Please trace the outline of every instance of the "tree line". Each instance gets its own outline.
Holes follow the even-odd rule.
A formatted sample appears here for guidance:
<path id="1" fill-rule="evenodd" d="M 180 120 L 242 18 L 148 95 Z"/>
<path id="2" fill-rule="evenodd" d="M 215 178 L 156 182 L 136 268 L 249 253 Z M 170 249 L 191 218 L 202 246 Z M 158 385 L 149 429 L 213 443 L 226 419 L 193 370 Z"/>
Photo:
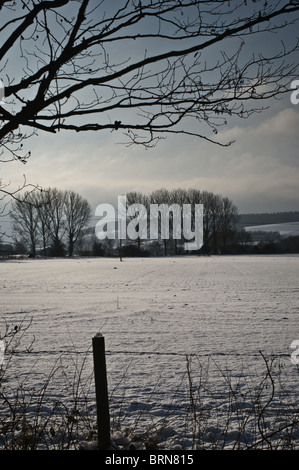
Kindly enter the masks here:
<path id="1" fill-rule="evenodd" d="M 74 249 L 76 244 L 83 235 L 83 231 L 90 219 L 91 213 L 91 207 L 87 200 L 74 191 L 65 191 L 54 188 L 29 192 L 25 192 L 24 196 L 13 202 L 10 214 L 12 220 L 15 239 L 16 244 L 24 246 L 28 249 L 31 257 L 35 257 L 38 249 L 46 256 L 62 256 L 67 253 L 71 257 L 74 253 Z"/>
<path id="2" fill-rule="evenodd" d="M 203 252 L 223 253 L 227 252 L 229 246 L 235 236 L 236 226 L 238 219 L 238 210 L 234 203 L 228 198 L 212 192 L 199 190 L 194 188 L 186 189 L 179 188 L 171 190 L 161 188 L 148 194 L 144 194 L 140 192 L 131 192 L 126 195 L 128 206 L 134 204 L 143 204 L 147 209 L 152 204 L 162 205 L 163 204 L 172 205 L 177 204 L 182 207 L 185 204 L 190 204 L 194 210 L 195 204 L 203 204 L 203 246 L 200 251 Z M 165 239 L 161 240 L 164 246 L 164 252 L 165 256 L 171 250 L 174 254 L 178 254 L 183 251 L 184 237 L 182 236 L 181 240 L 175 239 Z M 136 241 L 138 253 L 139 252 L 142 241 L 138 237 Z M 170 213 L 169 227 L 170 231 L 172 222 Z"/>
<path id="3" fill-rule="evenodd" d="M 287 253 L 298 252 L 298 237 L 281 237 L 278 233 L 271 237 L 263 231 L 263 239 L 254 242 L 256 238 L 242 227 L 242 220 L 234 203 L 228 198 L 212 192 L 181 188 L 170 190 L 163 188 L 155 190 L 148 194 L 132 191 L 126 194 L 127 208 L 132 205 L 142 204 L 149 211 L 150 204 L 162 205 L 166 203 L 169 207 L 169 239 L 148 240 L 137 237 L 135 241 L 129 240 L 123 241 L 119 240 L 116 233 L 115 240 L 98 240 L 95 233 L 95 227 L 90 225 L 92 211 L 89 202 L 77 193 L 73 191 L 65 191 L 54 188 L 24 192 L 24 196 L 13 202 L 10 214 L 13 226 L 15 247 L 13 253 L 26 253 L 33 257 L 39 254 L 46 256 L 73 256 L 73 254 L 99 256 L 135 256 L 185 254 L 183 246 L 185 241 L 183 233 L 181 239 L 174 238 L 173 233 L 171 205 L 177 205 L 190 204 L 193 209 L 196 204 L 203 204 L 203 247 L 196 253 L 209 254 L 231 253 L 238 254 Z M 127 216 L 128 223 L 136 216 Z M 138 223 L 135 228 L 138 232 Z"/>
<path id="4" fill-rule="evenodd" d="M 16 245 L 25 247 L 30 256 L 34 257 L 39 253 L 45 256 L 72 256 L 75 252 L 79 254 L 102 255 L 111 255 L 118 252 L 122 255 L 169 254 L 183 254 L 184 237 L 175 240 L 172 236 L 172 214 L 170 209 L 169 215 L 169 239 L 143 240 L 138 236 L 135 241 L 123 241 L 116 239 L 99 242 L 96 237 L 94 227 L 89 226 L 91 215 L 91 207 L 88 201 L 74 191 L 63 191 L 56 188 L 49 188 L 44 190 L 28 192 L 21 198 L 13 202 L 10 215 L 13 223 L 14 237 Z M 166 204 L 171 208 L 174 203 L 179 205 L 188 204 L 194 209 L 195 204 L 203 204 L 203 245 L 200 252 L 207 253 L 227 253 L 236 237 L 236 225 L 238 221 L 238 209 L 229 198 L 207 191 L 180 188 L 171 190 L 162 188 L 147 194 L 132 191 L 126 194 L 127 207 L 136 204 L 142 204 L 148 209 L 151 204 Z"/>

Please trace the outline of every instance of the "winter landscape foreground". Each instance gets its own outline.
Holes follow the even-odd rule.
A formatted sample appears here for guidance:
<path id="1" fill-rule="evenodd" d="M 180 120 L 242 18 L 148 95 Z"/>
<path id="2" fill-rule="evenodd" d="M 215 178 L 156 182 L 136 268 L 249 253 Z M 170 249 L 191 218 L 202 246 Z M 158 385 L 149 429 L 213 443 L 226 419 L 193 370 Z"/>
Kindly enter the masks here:
<path id="1" fill-rule="evenodd" d="M 110 258 L 32 259 L 0 261 L 1 279 L 0 332 L 3 337 L 8 328 L 20 331 L 21 339 L 5 355 L 1 388 L 1 448 L 30 447 L 33 437 L 31 420 L 41 423 L 43 434 L 39 440 L 34 433 L 35 448 L 94 448 L 96 441 L 96 413 L 93 374 L 92 337 L 100 331 L 105 338 L 112 439 L 115 449 L 158 447 L 162 449 L 241 448 L 299 448 L 298 369 L 296 351 L 290 344 L 299 339 L 298 317 L 299 256 L 188 256 L 156 258 L 126 258 L 122 261 Z M 65 433 L 55 427 L 60 418 L 72 437 L 72 444 L 66 442 Z M 11 423 L 20 412 L 27 426 Z M 67 422 L 62 410 L 68 410 Z"/>

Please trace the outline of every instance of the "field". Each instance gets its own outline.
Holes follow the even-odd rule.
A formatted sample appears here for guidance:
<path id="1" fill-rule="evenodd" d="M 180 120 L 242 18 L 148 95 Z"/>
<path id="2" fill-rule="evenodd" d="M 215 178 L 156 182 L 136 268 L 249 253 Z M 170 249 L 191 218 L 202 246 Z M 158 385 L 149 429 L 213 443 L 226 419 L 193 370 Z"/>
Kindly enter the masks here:
<path id="1" fill-rule="evenodd" d="M 282 235 L 293 236 L 298 236 L 299 234 L 299 222 L 288 222 L 290 223 L 270 224 L 255 226 L 250 226 L 246 227 L 246 230 L 250 232 L 260 231 L 271 232 L 279 232 L 281 236 Z"/>
<path id="2" fill-rule="evenodd" d="M 299 429 L 296 420 L 285 425 L 287 417 L 298 412 L 298 366 L 291 362 L 291 343 L 299 338 L 298 316 L 299 272 L 299 256 L 245 256 L 191 257 L 140 258 L 119 260 L 110 258 L 38 259 L 4 261 L 0 263 L 1 278 L 0 331 L 2 335 L 6 327 L 30 324 L 9 361 L 5 357 L 6 370 L 4 384 L 9 400 L 20 385 L 31 394 L 29 413 L 36 413 L 32 396 L 47 383 L 43 407 L 38 410 L 45 418 L 52 402 L 71 403 L 74 398 L 74 380 L 80 378 L 80 393 L 76 392 L 77 399 L 85 402 L 91 416 L 95 420 L 95 405 L 91 345 L 92 337 L 100 331 L 105 337 L 110 410 L 115 445 L 123 446 L 133 441 L 138 445 L 141 434 L 164 448 L 187 448 L 216 447 L 254 446 L 259 441 L 278 443 L 287 436 L 293 447 L 299 444 Z M 81 435 L 81 445 L 92 447 L 94 440 Z"/>

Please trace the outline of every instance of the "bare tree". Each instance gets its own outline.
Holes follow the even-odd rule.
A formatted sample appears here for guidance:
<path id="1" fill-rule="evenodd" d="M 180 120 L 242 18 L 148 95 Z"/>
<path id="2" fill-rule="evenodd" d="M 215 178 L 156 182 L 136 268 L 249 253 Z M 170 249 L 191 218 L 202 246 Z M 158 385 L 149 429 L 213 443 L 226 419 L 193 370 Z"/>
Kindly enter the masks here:
<path id="1" fill-rule="evenodd" d="M 180 207 L 183 207 L 183 204 L 194 204 L 198 201 L 191 202 L 188 198 L 188 191 L 185 191 L 187 190 L 180 188 L 176 188 L 178 189 L 174 189 L 170 192 L 170 196 L 169 203 L 172 204 L 179 204 Z M 174 237 L 173 241 L 174 243 L 174 252 L 176 255 L 179 253 L 179 249 L 180 243 L 177 238 Z M 184 234 L 182 229 L 183 227 L 183 211 L 181 211 L 181 237 L 184 238 Z M 193 210 L 193 206 L 191 210 Z M 173 221 L 173 216 L 172 219 Z"/>
<path id="2" fill-rule="evenodd" d="M 36 250 L 38 242 L 38 219 L 37 214 L 36 201 L 33 192 L 26 192 L 22 198 L 14 201 L 12 207 L 10 214 L 13 222 L 13 227 L 15 231 L 21 238 L 21 242 L 23 242 L 30 247 L 30 255 L 35 258 L 36 254 Z"/>
<path id="3" fill-rule="evenodd" d="M 126 194 L 126 201 L 127 207 L 126 216 L 128 224 L 133 223 L 134 219 L 138 221 L 140 214 L 139 208 L 144 207 L 147 211 L 149 207 L 149 200 L 148 196 L 140 192 L 133 191 Z M 139 234 L 143 232 L 140 222 L 135 224 L 134 231 L 136 231 L 136 239 L 138 255 L 140 256 L 141 252 L 141 246 L 142 238 Z M 133 214 L 128 214 L 128 209 L 130 206 L 134 208 Z M 147 225 L 146 228 L 146 239 L 148 234 L 147 231 Z"/>
<path id="4" fill-rule="evenodd" d="M 169 243 L 169 237 L 172 227 L 172 213 L 167 204 L 172 203 L 172 199 L 171 192 L 164 188 L 160 188 L 151 192 L 150 197 L 149 195 L 150 204 L 156 206 L 158 210 L 158 220 L 157 218 L 158 226 L 158 232 L 159 232 L 164 245 L 164 254 L 167 255 L 167 250 Z"/>
<path id="5" fill-rule="evenodd" d="M 47 191 L 49 198 L 48 203 L 46 209 L 48 217 L 47 218 L 48 229 L 50 234 L 51 246 L 51 254 L 56 256 L 60 256 L 64 254 L 63 238 L 66 231 L 66 227 L 64 214 L 65 200 L 65 192 L 56 188 L 48 188 Z"/>
<path id="6" fill-rule="evenodd" d="M 87 224 L 89 220 L 91 212 L 91 208 L 88 202 L 78 194 L 72 191 L 63 191 L 56 188 L 47 188 L 49 189 L 32 192 L 27 192 L 21 199 L 13 201 L 13 207 L 10 214 L 12 219 L 15 231 L 21 236 L 21 240 L 30 247 L 31 254 L 35 257 L 37 245 L 41 245 L 45 255 L 50 247 L 50 253 L 58 256 L 64 253 L 64 243 L 68 244 L 67 245 L 69 256 L 73 255 L 74 246 L 81 236 L 83 229 Z"/>
<path id="7" fill-rule="evenodd" d="M 5 159 L 18 159 L 24 163 L 31 154 L 23 149 L 24 139 L 39 131 L 54 133 L 60 130 L 81 132 L 108 130 L 113 131 L 122 130 L 127 138 L 127 142 L 151 146 L 167 134 L 178 133 L 196 136 L 225 146 L 231 143 L 217 141 L 218 127 L 226 124 L 230 116 L 245 118 L 262 107 L 261 102 L 288 91 L 291 80 L 298 75 L 298 62 L 294 54 L 298 49 L 298 39 L 290 33 L 298 22 L 299 0 L 279 0 L 272 2 L 261 0 L 126 0 L 112 2 L 108 0 L 25 0 L 15 1 L 1 0 L 0 5 L 0 69 L 5 85 L 5 102 L 0 105 L 0 139 L 2 151 L 6 151 Z M 281 46 L 272 52 L 263 52 L 263 39 L 273 33 L 281 39 Z M 258 50 L 253 50 L 251 38 L 260 39 Z"/>
<path id="8" fill-rule="evenodd" d="M 208 206 L 206 212 L 207 216 L 210 220 L 209 224 L 211 229 L 210 241 L 210 245 L 212 249 L 213 253 L 217 253 L 219 249 L 219 241 L 220 223 L 222 211 L 222 199 L 220 195 L 209 192 L 208 195 Z"/>
<path id="9" fill-rule="evenodd" d="M 42 247 L 44 256 L 47 256 L 48 247 L 51 237 L 50 224 L 48 208 L 50 204 L 51 192 L 50 190 L 46 191 L 47 190 L 39 190 L 34 193 L 35 204 L 37 212 L 38 222 L 38 228 L 41 239 Z"/>
<path id="10" fill-rule="evenodd" d="M 233 203 L 229 198 L 223 196 L 221 203 L 220 222 L 221 244 L 221 251 L 226 253 L 228 243 L 231 235 L 235 234 L 236 228 L 236 224 L 239 219 L 239 215 L 237 207 Z"/>
<path id="11" fill-rule="evenodd" d="M 90 218 L 91 214 L 91 207 L 87 200 L 83 198 L 78 194 L 73 191 L 66 191 L 64 201 L 64 211 L 66 222 L 66 230 L 68 246 L 68 252 L 69 256 L 73 255 L 74 246 L 79 239 L 82 234 L 83 229 L 87 224 Z"/>

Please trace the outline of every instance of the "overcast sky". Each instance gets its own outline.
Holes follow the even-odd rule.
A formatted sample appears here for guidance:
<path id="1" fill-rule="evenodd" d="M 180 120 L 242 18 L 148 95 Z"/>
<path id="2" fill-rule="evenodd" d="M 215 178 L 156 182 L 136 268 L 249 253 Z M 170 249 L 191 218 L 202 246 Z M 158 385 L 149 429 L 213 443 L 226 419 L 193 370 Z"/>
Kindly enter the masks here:
<path id="1" fill-rule="evenodd" d="M 120 131 L 102 133 L 74 134 L 69 133 L 53 135 L 42 134 L 32 137 L 26 144 L 33 154 L 25 166 L 17 162 L 2 165 L 1 171 L 12 181 L 21 181 L 24 173 L 28 182 L 45 187 L 55 187 L 75 190 L 88 199 L 93 207 L 103 202 L 116 203 L 117 196 L 129 191 L 149 192 L 162 187 L 170 189 L 180 187 L 212 191 L 231 198 L 241 213 L 256 212 L 299 210 L 299 164 L 298 151 L 299 105 L 293 105 L 290 100 L 291 94 L 279 102 L 274 101 L 269 110 L 265 110 L 262 114 L 252 116 L 245 121 L 236 121 L 217 136 L 224 142 L 235 138 L 235 143 L 226 148 L 194 138 L 178 136 L 170 137 L 160 142 L 155 148 L 147 150 L 141 147 L 127 147 L 121 143 L 124 139 Z"/>
<path id="2" fill-rule="evenodd" d="M 12 188 L 21 183 L 25 173 L 27 182 L 45 187 L 54 187 L 74 190 L 88 199 L 94 210 L 97 205 L 103 203 L 116 203 L 118 196 L 130 191 L 140 191 L 146 193 L 162 187 L 169 189 L 181 187 L 212 191 L 228 197 L 236 204 L 240 213 L 299 210 L 299 162 L 298 153 L 299 105 L 291 104 L 291 89 L 281 101 L 273 100 L 265 104 L 270 108 L 245 120 L 231 120 L 225 130 L 219 132 L 217 138 L 223 142 L 234 139 L 235 143 L 227 148 L 191 137 L 173 136 L 159 142 L 155 148 L 147 150 L 140 146 L 130 147 L 121 144 L 124 140 L 121 131 L 75 134 L 71 133 L 47 134 L 41 132 L 24 143 L 26 150 L 31 150 L 31 156 L 26 165 L 16 162 L 0 165 L 2 181 L 12 181 Z"/>

